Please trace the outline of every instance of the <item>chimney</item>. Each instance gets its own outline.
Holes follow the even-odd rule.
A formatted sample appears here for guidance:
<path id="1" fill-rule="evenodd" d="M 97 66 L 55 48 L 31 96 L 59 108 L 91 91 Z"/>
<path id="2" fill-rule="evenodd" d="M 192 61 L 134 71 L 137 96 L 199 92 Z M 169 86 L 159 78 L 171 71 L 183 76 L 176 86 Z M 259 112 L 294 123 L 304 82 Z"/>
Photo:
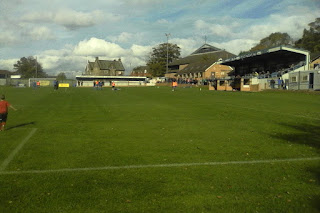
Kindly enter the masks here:
<path id="1" fill-rule="evenodd" d="M 99 57 L 96 57 L 96 61 L 100 60 L 99 59 Z"/>

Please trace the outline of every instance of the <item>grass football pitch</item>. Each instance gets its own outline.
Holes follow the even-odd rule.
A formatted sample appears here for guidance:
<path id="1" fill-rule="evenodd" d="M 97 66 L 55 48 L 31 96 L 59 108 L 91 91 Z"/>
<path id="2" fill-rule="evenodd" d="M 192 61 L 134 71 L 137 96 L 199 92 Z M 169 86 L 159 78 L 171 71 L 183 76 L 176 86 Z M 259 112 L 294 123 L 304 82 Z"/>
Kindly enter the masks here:
<path id="1" fill-rule="evenodd" d="M 57 92 L 50 88 L 38 88 L 40 89 L 0 87 L 0 93 L 6 94 L 7 100 L 18 110 L 9 112 L 6 131 L 0 132 L 0 212 L 320 212 L 320 154 L 320 94 L 316 92 L 269 91 L 256 93 L 210 91 L 197 88 L 179 88 L 173 93 L 169 87 L 131 88 L 122 88 L 118 91 L 112 91 L 109 87 L 99 91 L 92 88 L 60 88 Z"/>

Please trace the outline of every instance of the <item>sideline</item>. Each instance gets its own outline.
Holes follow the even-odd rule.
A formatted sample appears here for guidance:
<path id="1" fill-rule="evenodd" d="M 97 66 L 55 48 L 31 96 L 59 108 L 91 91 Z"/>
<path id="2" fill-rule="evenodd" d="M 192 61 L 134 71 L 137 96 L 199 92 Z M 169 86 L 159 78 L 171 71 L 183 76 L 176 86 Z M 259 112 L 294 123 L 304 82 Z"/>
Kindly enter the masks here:
<path id="1" fill-rule="evenodd" d="M 231 165 L 235 165 L 254 164 L 277 163 L 283 163 L 303 161 L 315 161 L 320 160 L 320 157 L 314 157 L 312 158 L 300 158 L 278 159 L 263 160 L 243 161 L 238 161 L 216 162 L 193 163 L 187 163 L 165 164 L 160 164 L 142 165 L 138 165 L 116 166 L 99 167 L 93 168 L 70 168 L 60 169 L 46 170 L 42 170 L 10 171 L 0 171 L 0 175 L 21 174 L 32 174 L 53 173 L 70 172 L 93 171 L 118 170 L 125 169 L 132 169 L 155 168 L 168 168 L 172 167 L 201 166 L 208 166 Z"/>
<path id="2" fill-rule="evenodd" d="M 28 133 L 27 137 L 22 140 L 22 141 L 10 154 L 3 162 L 0 166 L 0 175 L 1 173 L 1 172 L 5 170 L 8 165 L 13 159 L 18 152 L 19 152 L 29 139 L 33 136 L 37 129 L 38 128 L 33 128 L 29 134 Z"/>

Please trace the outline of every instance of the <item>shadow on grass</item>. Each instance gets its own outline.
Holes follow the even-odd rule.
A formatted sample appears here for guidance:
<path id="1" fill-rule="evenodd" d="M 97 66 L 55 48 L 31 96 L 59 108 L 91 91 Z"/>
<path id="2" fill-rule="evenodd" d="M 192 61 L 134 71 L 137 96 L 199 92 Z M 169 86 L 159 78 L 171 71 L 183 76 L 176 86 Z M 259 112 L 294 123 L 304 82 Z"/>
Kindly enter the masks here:
<path id="1" fill-rule="evenodd" d="M 315 124 L 309 124 L 311 123 L 305 124 L 291 124 L 279 123 L 280 125 L 295 131 L 294 132 L 296 133 L 284 134 L 286 133 L 281 133 L 276 135 L 272 135 L 272 137 L 279 139 L 285 140 L 291 143 L 300 144 L 315 148 L 317 152 L 320 152 L 320 122 L 319 122 Z M 316 168 L 308 168 L 307 171 L 315 175 L 316 178 L 319 184 L 320 181 L 320 168 L 318 167 Z M 320 196 L 315 196 L 317 197 L 312 198 L 312 205 L 318 210 L 320 210 Z"/>
<path id="2" fill-rule="evenodd" d="M 320 152 L 320 123 L 316 124 L 318 125 L 312 124 L 298 124 L 300 125 L 288 124 L 280 123 L 280 125 L 284 126 L 291 129 L 295 130 L 296 133 L 285 134 L 281 133 L 276 136 L 272 136 L 281 139 L 286 140 L 292 143 L 301 144 L 316 148 L 318 152 L 319 150 Z"/>
<path id="3" fill-rule="evenodd" d="M 24 123 L 13 126 L 11 126 L 7 128 L 6 127 L 6 131 L 17 128 L 21 127 L 25 127 L 26 126 L 35 124 L 34 120 L 33 122 Z"/>

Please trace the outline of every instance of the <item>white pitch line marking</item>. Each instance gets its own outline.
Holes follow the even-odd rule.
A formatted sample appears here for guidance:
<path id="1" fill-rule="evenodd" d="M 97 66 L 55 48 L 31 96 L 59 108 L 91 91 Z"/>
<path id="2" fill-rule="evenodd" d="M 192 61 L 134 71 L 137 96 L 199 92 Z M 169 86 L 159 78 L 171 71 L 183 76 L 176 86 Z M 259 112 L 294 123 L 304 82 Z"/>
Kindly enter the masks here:
<path id="1" fill-rule="evenodd" d="M 142 165 L 138 165 L 116 166 L 99 167 L 93 168 L 67 168 L 63 169 L 43 170 L 37 170 L 15 171 L 0 171 L 0 175 L 19 174 L 34 174 L 49 173 L 70 172 L 93 171 L 116 170 L 127 169 L 131 169 L 154 168 L 166 168 L 175 167 L 198 166 L 208 166 L 227 165 L 231 165 L 252 164 L 275 163 L 287 162 L 308 161 L 313 161 L 320 160 L 320 157 L 314 157 L 312 158 L 301 158 L 279 159 L 260 160 L 246 161 L 238 161 L 216 162 L 193 163 L 186 163 L 164 164 L 160 164 Z"/>
<path id="2" fill-rule="evenodd" d="M 36 132 L 37 128 L 33 128 L 29 134 L 28 133 L 27 137 L 22 140 L 22 141 L 10 154 L 3 162 L 0 166 L 0 173 L 5 170 L 8 165 L 13 159 L 15 156 L 22 148 L 26 143 L 33 135 Z"/>

